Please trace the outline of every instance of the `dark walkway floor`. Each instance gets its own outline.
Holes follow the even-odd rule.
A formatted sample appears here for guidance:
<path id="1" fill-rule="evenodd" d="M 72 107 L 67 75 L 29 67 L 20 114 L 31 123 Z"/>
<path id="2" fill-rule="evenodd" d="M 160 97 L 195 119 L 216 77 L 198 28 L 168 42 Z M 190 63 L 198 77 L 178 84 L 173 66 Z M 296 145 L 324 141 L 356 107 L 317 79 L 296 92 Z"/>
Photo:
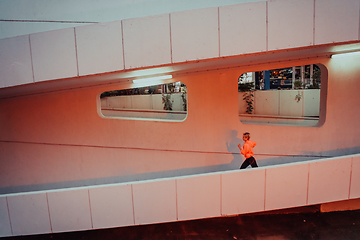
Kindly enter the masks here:
<path id="1" fill-rule="evenodd" d="M 284 214 L 248 215 L 181 222 L 160 224 L 153 225 L 128 227 L 78 232 L 16 237 L 2 238 L 12 240 L 36 240 L 49 239 L 53 240 L 66 239 L 82 239 L 86 240 L 99 239 L 159 239 L 233 239 L 266 240 L 295 240 L 300 239 L 309 240 L 313 239 L 340 240 L 353 240 L 360 239 L 360 210 L 355 211 L 337 212 L 327 213 L 313 212 Z"/>

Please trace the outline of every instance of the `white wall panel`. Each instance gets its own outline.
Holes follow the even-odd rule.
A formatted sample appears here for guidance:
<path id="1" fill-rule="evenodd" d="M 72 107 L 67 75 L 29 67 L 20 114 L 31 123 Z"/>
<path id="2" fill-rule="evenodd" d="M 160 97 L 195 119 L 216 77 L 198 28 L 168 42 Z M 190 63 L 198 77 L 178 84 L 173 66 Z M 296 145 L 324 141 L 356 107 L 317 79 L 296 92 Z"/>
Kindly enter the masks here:
<path id="1" fill-rule="evenodd" d="M 220 56 L 226 56 L 250 53 L 257 52 L 266 51 L 266 2 L 254 2 L 256 3 L 238 4 L 239 5 L 224 6 L 219 8 L 220 38 Z"/>
<path id="2" fill-rule="evenodd" d="M 304 108 L 303 91 L 277 91 L 280 92 L 279 98 L 279 115 L 282 116 L 303 116 L 304 110 Z M 295 97 L 299 94 L 301 97 L 300 101 L 297 101 Z"/>
<path id="3" fill-rule="evenodd" d="M 320 102 L 320 89 L 307 89 L 302 92 L 303 94 L 304 116 L 319 116 Z"/>
<path id="4" fill-rule="evenodd" d="M 64 29 L 32 34 L 30 36 L 31 48 L 35 82 L 40 81 L 73 77 L 78 76 L 75 45 L 75 39 L 74 28 Z"/>
<path id="5" fill-rule="evenodd" d="M 354 156 L 352 159 L 352 166 L 351 179 L 350 194 L 350 198 L 360 198 L 360 156 Z"/>
<path id="6" fill-rule="evenodd" d="M 293 165 L 266 169 L 266 193 L 265 210 L 270 210 L 293 207 L 302 206 L 306 205 L 307 198 L 308 176 L 308 164 L 301 164 L 297 165 Z"/>
<path id="7" fill-rule="evenodd" d="M 152 96 L 152 103 L 153 109 L 159 110 L 163 110 L 164 108 L 164 104 L 162 102 L 162 95 L 160 94 L 155 94 L 153 95 Z M 172 95 L 174 95 L 173 93 Z"/>
<path id="8" fill-rule="evenodd" d="M 196 176 L 187 178 L 183 178 L 177 179 L 177 189 L 178 211 L 178 220 L 185 220 L 203 218 L 211 217 L 220 216 L 220 197 L 220 175 L 203 175 L 201 176 Z"/>
<path id="9" fill-rule="evenodd" d="M 173 180 L 168 180 L 149 182 L 142 182 L 133 184 L 133 198 L 135 218 L 135 224 L 146 224 L 155 223 L 176 221 L 176 186 L 174 178 Z"/>
<path id="10" fill-rule="evenodd" d="M 262 211 L 264 210 L 265 169 L 253 169 L 251 170 L 241 170 L 234 172 L 222 174 L 221 184 L 222 194 L 222 215 L 231 215 Z"/>
<path id="11" fill-rule="evenodd" d="M 151 109 L 152 104 L 151 103 L 151 95 L 133 95 L 132 97 L 131 95 L 132 103 L 132 108 L 135 109 Z"/>
<path id="12" fill-rule="evenodd" d="M 5 196 L 1 197 L 0 198 L 0 237 L 12 236 L 12 233 L 10 224 L 10 220 L 9 216 L 8 211 L 7 201 Z"/>
<path id="13" fill-rule="evenodd" d="M 48 201 L 50 214 L 51 223 L 53 232 L 59 232 L 74 231 L 87 230 L 92 228 L 92 224 L 91 220 L 88 189 L 77 189 L 75 190 L 68 190 L 64 191 L 52 192 L 47 193 L 48 197 Z"/>
<path id="14" fill-rule="evenodd" d="M 30 52 L 30 48 L 29 35 L 24 35 L 26 36 L 22 36 L 0 40 L 0 87 L 6 87 L 24 84 L 31 83 L 33 82 L 33 76 L 31 59 Z"/>
<path id="15" fill-rule="evenodd" d="M 131 185 L 120 185 L 116 186 L 111 186 L 92 188 L 89 189 L 91 211 L 93 224 L 93 228 L 104 228 L 126 226 L 133 225 L 134 223 L 133 207 L 132 198 Z"/>
<path id="16" fill-rule="evenodd" d="M 313 28 L 314 0 L 270 0 L 268 3 L 268 51 L 274 50 L 307 46 L 313 45 Z"/>
<path id="17" fill-rule="evenodd" d="M 349 41 L 358 40 L 359 36 L 359 0 L 344 0 L 340 1 L 336 0 L 315 0 L 315 44 L 324 44 L 328 43 Z"/>
<path id="18" fill-rule="evenodd" d="M 135 18 L 186 10 L 219 6 L 258 1 L 259 0 L 208 0 L 190 1 L 168 0 L 167 1 L 159 0 L 136 1 L 130 0 L 108 0 L 104 1 L 94 0 L 86 0 L 85 3 L 81 1 L 62 1 L 50 2 L 43 4 L 43 0 L 21 1 L 0 1 L 0 14 L 3 19 L 10 19 L 33 20 L 39 19 L 58 22 L 0 22 L 0 38 L 9 37 L 44 31 L 81 25 L 83 21 L 100 22 L 108 22 L 123 19 Z M 75 21 L 74 23 L 62 22 L 64 20 Z"/>
<path id="19" fill-rule="evenodd" d="M 93 187 L 89 189 L 80 188 L 39 193 L 11 194 L 7 196 L 0 197 L 0 236 L 25 235 L 54 232 L 63 232 L 123 226 L 130 226 L 136 224 L 148 224 L 231 215 L 316 204 L 347 199 L 349 194 L 350 172 L 352 184 L 350 189 L 353 198 L 358 198 L 360 163 L 360 157 L 356 155 L 351 157 L 339 158 L 307 163 L 255 169 L 230 171 L 219 174 L 206 174 L 152 181 L 143 181 L 126 185 L 113 185 Z"/>
<path id="20" fill-rule="evenodd" d="M 309 179 L 308 202 L 309 205 L 327 202 L 343 200 L 348 199 L 349 194 L 351 161 L 351 157 L 345 158 L 334 159 L 326 161 L 312 162 L 310 164 Z"/>
<path id="21" fill-rule="evenodd" d="M 33 193 L 35 194 L 12 195 L 7 197 L 9 209 L 10 218 L 12 229 L 14 235 L 26 235 L 37 234 L 50 233 L 51 231 L 50 221 L 47 201 L 46 197 L 46 193 Z"/>
<path id="22" fill-rule="evenodd" d="M 125 57 L 125 69 L 150 66 L 172 63 L 171 62 L 170 31 L 169 14 L 160 15 L 142 18 L 130 19 L 123 20 L 124 53 Z"/>
<path id="23" fill-rule="evenodd" d="M 107 100 L 107 106 L 113 108 L 119 108 L 132 109 L 132 97 L 134 96 L 113 96 L 115 97 L 110 97 L 106 98 Z"/>
<path id="24" fill-rule="evenodd" d="M 89 25 L 75 28 L 76 32 L 76 39 L 79 74 L 80 76 L 122 70 L 124 69 L 122 40 L 121 21 L 116 21 L 107 23 Z"/>
<path id="25" fill-rule="evenodd" d="M 199 9 L 180 12 L 171 13 L 171 31 L 172 53 L 172 59 L 174 63 L 178 62 L 182 62 L 200 59 L 219 57 L 219 46 L 218 23 L 218 8 L 207 8 L 205 9 Z"/>
<path id="26" fill-rule="evenodd" d="M 254 112 L 255 114 L 264 115 L 268 115 L 275 116 L 279 115 L 280 111 L 280 100 L 279 102 L 280 95 L 280 91 L 255 91 L 254 94 Z M 241 101 L 245 102 L 242 98 L 243 93 L 239 93 L 240 95 L 239 99 L 241 99 Z"/>

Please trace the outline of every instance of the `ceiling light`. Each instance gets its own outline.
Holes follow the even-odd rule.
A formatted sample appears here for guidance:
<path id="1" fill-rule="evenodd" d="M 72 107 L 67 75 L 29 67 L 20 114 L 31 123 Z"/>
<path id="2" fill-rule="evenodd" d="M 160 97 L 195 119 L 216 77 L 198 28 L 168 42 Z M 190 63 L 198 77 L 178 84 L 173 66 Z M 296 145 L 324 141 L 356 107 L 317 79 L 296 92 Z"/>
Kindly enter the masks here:
<path id="1" fill-rule="evenodd" d="M 355 52 L 350 52 L 335 54 L 331 55 L 331 58 L 346 57 L 344 56 L 348 57 L 353 56 L 360 55 L 360 51 L 353 51 Z"/>
<path id="2" fill-rule="evenodd" d="M 164 80 L 171 79 L 172 77 L 172 75 L 162 75 L 164 76 L 160 76 L 147 78 L 136 79 L 132 80 L 134 84 L 135 83 L 150 83 L 155 81 Z"/>

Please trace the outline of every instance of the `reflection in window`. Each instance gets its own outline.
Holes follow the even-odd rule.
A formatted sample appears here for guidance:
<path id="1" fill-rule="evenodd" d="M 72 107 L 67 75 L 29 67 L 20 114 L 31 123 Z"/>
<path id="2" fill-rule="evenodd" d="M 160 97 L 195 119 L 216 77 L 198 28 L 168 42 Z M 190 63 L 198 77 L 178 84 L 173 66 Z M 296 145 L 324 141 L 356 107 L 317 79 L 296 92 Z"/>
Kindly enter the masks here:
<path id="1" fill-rule="evenodd" d="M 239 117 L 242 123 L 259 124 L 275 124 L 305 126 L 316 126 L 319 121 L 321 77 L 321 71 L 319 66 L 315 65 L 308 65 L 304 66 L 298 66 L 287 68 L 269 70 L 242 74 L 238 80 L 239 104 Z"/>
<path id="2" fill-rule="evenodd" d="M 139 88 L 124 89 L 105 92 L 100 95 L 101 107 L 101 112 L 104 117 L 148 120 L 180 121 L 184 121 L 187 115 L 187 90 L 186 85 L 181 82 L 176 82 L 165 84 L 148 86 Z"/>

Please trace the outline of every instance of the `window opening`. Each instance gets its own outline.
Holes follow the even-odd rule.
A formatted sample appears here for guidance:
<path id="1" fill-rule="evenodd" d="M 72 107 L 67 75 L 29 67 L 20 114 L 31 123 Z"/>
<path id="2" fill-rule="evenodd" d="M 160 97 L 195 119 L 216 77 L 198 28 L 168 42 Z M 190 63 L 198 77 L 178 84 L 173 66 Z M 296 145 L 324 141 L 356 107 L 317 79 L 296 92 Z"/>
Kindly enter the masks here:
<path id="1" fill-rule="evenodd" d="M 267 124 L 284 125 L 307 126 L 318 126 L 320 115 L 320 96 L 322 77 L 320 66 L 315 65 L 310 65 L 298 66 L 246 73 L 240 75 L 238 81 L 239 107 L 239 118 L 242 123 L 249 124 Z"/>
<path id="2" fill-rule="evenodd" d="M 101 109 L 101 113 L 104 117 L 126 119 L 164 121 L 184 121 L 187 116 L 187 89 L 185 84 L 181 82 L 174 82 L 172 83 L 147 86 L 139 88 L 130 88 L 104 92 L 100 95 Z"/>

